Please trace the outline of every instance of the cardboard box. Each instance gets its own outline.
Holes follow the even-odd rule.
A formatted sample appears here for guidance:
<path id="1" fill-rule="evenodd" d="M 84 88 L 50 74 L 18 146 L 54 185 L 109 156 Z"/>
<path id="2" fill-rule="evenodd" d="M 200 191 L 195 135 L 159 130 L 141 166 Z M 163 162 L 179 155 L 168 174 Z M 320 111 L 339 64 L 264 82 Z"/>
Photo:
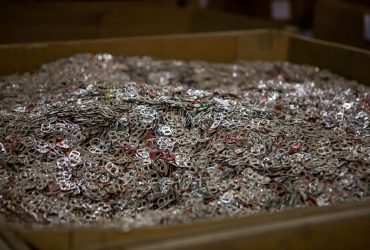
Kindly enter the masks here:
<path id="1" fill-rule="evenodd" d="M 320 248 L 343 249 L 361 249 L 368 244 L 368 231 L 370 227 L 370 201 L 363 201 L 335 206 L 317 208 L 297 209 L 271 214 L 267 213 L 208 222 L 148 229 L 139 229 L 126 232 L 96 228 L 56 228 L 36 229 L 24 228 L 18 225 L 9 225 L 22 240 L 41 250 L 51 249 L 60 250 L 99 249 L 205 249 L 307 249 Z M 310 64 L 329 69 L 350 79 L 354 79 L 370 85 L 370 52 L 363 50 L 313 39 L 304 38 L 293 34 L 270 30 L 256 30 L 254 31 L 238 31 L 184 35 L 176 35 L 141 37 L 44 43 L 0 45 L 0 75 L 32 69 L 43 63 L 63 57 L 71 56 L 77 53 L 99 53 L 104 52 L 128 55 L 148 55 L 160 58 L 171 58 L 189 60 L 206 60 L 212 62 L 233 62 L 237 60 L 284 60 L 304 64 Z"/>
<path id="2" fill-rule="evenodd" d="M 264 28 L 283 28 L 284 25 L 273 23 L 265 20 L 261 20 L 215 11 L 190 8 L 179 8 L 175 6 L 177 2 L 173 1 L 173 7 L 169 4 L 159 4 L 163 1 L 143 1 L 113 2 L 109 1 L 87 2 L 39 2 L 4 4 L 0 4 L 0 43 L 10 43 L 44 41 L 71 40 L 153 35 L 186 33 Z"/>
<path id="3" fill-rule="evenodd" d="M 362 1 L 358 0 L 358 5 L 349 1 L 339 0 L 318 0 L 315 8 L 314 23 L 314 36 L 318 38 L 354 46 L 370 50 L 370 1 L 363 5 L 359 4 Z"/>

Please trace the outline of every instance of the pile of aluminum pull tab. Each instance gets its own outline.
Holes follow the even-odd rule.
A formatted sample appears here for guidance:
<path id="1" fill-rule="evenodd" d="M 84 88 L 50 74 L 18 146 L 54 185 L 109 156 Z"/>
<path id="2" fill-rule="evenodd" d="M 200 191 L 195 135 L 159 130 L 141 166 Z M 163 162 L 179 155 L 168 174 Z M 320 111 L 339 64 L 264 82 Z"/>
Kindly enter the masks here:
<path id="1" fill-rule="evenodd" d="M 265 211 L 272 212 L 301 207 L 326 206 L 370 198 L 370 128 L 369 124 L 370 96 L 369 88 L 316 67 L 280 62 L 238 62 L 234 64 L 213 64 L 197 61 L 158 60 L 147 57 L 127 57 L 104 54 L 93 55 L 84 54 L 46 64 L 36 70 L 0 78 L 0 213 L 9 219 L 35 226 L 56 225 L 80 226 L 99 225 L 123 229 L 193 222 L 247 215 Z"/>

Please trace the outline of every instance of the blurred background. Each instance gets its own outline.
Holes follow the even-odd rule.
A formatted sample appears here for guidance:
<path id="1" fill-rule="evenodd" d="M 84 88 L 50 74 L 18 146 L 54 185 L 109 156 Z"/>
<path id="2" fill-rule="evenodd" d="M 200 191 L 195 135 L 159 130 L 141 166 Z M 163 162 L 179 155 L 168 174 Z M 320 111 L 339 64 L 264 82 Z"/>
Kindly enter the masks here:
<path id="1" fill-rule="evenodd" d="M 156 35 L 252 29 L 279 29 L 300 34 L 305 36 L 317 38 L 362 48 L 370 50 L 370 0 L 364 0 L 202 0 L 117 0 L 113 1 L 31 0 L 0 0 L 0 44 L 13 43 L 66 40 L 105 38 Z"/>

